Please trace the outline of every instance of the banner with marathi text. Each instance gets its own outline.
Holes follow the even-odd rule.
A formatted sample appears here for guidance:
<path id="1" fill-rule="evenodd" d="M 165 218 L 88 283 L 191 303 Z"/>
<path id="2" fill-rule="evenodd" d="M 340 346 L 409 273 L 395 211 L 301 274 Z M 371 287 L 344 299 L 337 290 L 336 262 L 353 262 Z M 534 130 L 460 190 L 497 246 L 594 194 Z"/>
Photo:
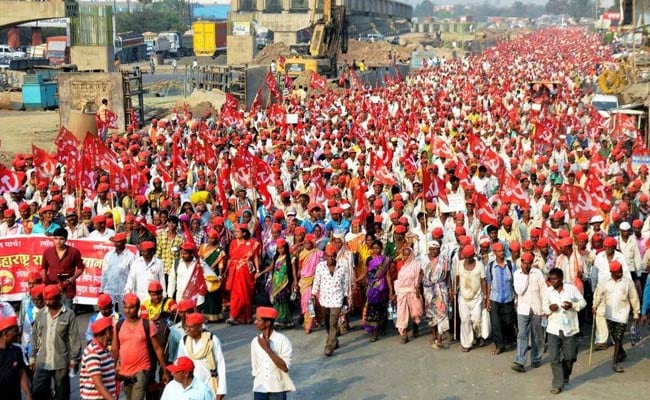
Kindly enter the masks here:
<path id="1" fill-rule="evenodd" d="M 0 299 L 4 301 L 20 301 L 28 289 L 27 277 L 29 269 L 36 267 L 40 269 L 42 261 L 42 255 L 45 249 L 54 246 L 53 238 L 44 236 L 15 236 L 11 237 L 0 238 Z M 94 305 L 98 296 L 101 284 L 101 277 L 103 260 L 106 253 L 114 248 L 111 242 L 105 242 L 85 239 L 75 240 L 67 240 L 67 244 L 78 249 L 81 253 L 85 268 L 83 274 L 76 280 L 76 295 L 74 302 L 78 304 L 85 304 Z M 139 254 L 135 246 L 127 245 L 127 249 L 135 254 Z"/>

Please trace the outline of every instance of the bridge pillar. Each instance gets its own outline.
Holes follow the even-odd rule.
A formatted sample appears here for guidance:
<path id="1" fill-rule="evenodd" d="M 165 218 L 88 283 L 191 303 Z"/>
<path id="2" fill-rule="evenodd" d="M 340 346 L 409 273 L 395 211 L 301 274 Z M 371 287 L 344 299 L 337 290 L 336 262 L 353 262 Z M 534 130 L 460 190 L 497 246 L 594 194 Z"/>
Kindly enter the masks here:
<path id="1" fill-rule="evenodd" d="M 31 30 L 31 46 L 35 46 L 39 45 L 43 43 L 42 32 L 41 28 L 39 27 L 32 27 Z"/>
<path id="2" fill-rule="evenodd" d="M 8 45 L 13 48 L 19 48 L 21 44 L 20 39 L 20 35 L 19 28 L 17 27 L 13 27 L 9 29 L 8 34 Z"/>

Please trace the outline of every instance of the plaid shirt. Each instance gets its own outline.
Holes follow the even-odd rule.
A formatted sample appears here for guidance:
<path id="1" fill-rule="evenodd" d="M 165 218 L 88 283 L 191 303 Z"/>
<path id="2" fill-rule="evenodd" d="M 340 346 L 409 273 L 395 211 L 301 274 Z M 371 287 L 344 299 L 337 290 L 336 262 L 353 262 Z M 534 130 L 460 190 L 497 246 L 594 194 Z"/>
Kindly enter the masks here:
<path id="1" fill-rule="evenodd" d="M 183 238 L 178 233 L 173 239 L 169 239 L 167 230 L 159 233 L 157 237 L 157 244 L 156 257 L 162 261 L 165 274 L 169 274 L 174 265 L 175 260 L 179 258 L 179 252 L 183 242 Z"/>

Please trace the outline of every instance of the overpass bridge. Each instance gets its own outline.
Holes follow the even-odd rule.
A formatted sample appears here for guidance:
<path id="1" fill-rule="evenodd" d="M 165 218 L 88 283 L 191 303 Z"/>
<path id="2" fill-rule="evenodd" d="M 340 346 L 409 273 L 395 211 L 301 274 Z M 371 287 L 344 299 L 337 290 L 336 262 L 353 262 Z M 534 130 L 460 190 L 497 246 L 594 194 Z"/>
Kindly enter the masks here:
<path id="1" fill-rule="evenodd" d="M 322 12 L 323 0 L 231 0 L 231 12 L 229 18 L 229 22 L 244 22 L 257 24 L 273 31 L 275 42 L 283 41 L 287 44 L 295 44 L 298 40 L 298 31 L 308 28 L 310 24 L 310 2 L 317 1 L 316 6 L 317 19 Z M 390 22 L 396 20 L 409 21 L 413 14 L 413 7 L 402 2 L 390 0 L 334 0 L 337 4 L 345 5 L 351 37 L 357 33 L 362 34 L 375 29 L 379 33 L 390 34 L 390 30 L 400 30 L 389 28 Z M 354 24 L 360 25 L 355 29 Z"/>
<path id="2" fill-rule="evenodd" d="M 0 14 L 0 29 L 5 29 L 26 23 L 41 20 L 77 16 L 79 7 L 76 0 L 63 0 L 33 1 L 0 0 L 0 6 L 3 10 Z"/>

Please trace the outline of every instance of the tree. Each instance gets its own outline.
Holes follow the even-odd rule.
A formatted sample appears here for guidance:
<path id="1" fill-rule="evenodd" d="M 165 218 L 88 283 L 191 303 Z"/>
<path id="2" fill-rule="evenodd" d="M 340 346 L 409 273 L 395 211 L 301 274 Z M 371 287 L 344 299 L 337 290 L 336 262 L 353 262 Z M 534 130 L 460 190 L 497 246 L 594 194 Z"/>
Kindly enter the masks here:
<path id="1" fill-rule="evenodd" d="M 512 8 L 513 8 L 513 12 L 516 17 L 522 17 L 526 16 L 526 7 L 523 2 L 519 1 L 515 1 L 517 2 L 514 2 Z"/>
<path id="2" fill-rule="evenodd" d="M 417 18 L 432 17 L 434 14 L 434 4 L 429 0 L 425 0 L 419 4 L 415 6 L 413 13 L 413 16 Z"/>
<path id="3" fill-rule="evenodd" d="M 142 33 L 148 31 L 156 32 L 169 31 L 177 31 L 184 32 L 189 28 L 188 21 L 188 14 L 186 3 L 181 0 L 165 0 L 158 2 L 146 4 L 142 10 L 131 13 L 116 13 L 116 27 L 118 32 L 126 32 L 130 31 Z"/>

